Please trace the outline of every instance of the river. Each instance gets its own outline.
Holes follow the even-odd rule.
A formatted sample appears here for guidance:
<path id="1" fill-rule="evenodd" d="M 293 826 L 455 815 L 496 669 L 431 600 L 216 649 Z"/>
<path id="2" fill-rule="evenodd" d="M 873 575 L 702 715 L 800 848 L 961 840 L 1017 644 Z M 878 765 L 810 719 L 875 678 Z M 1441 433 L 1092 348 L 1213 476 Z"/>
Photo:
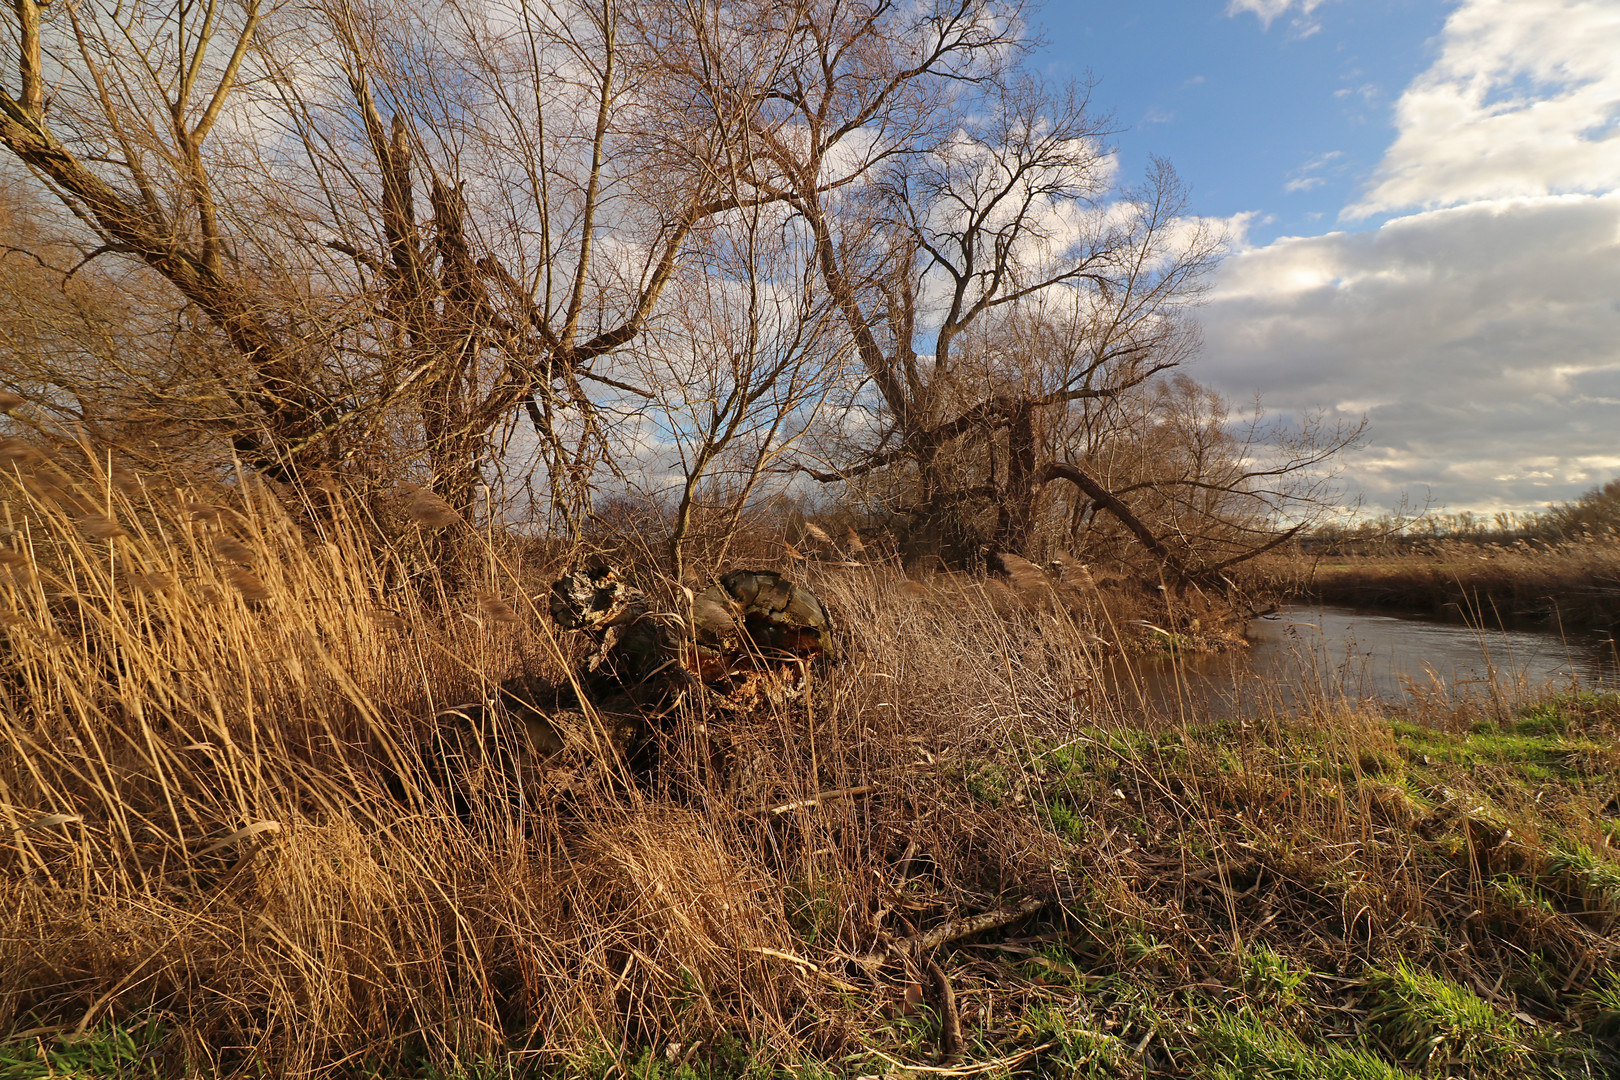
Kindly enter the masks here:
<path id="1" fill-rule="evenodd" d="M 1163 713 L 1256 715 L 1265 711 L 1376 700 L 1397 701 L 1414 694 L 1450 702 L 1481 698 L 1513 703 L 1551 686 L 1563 689 L 1614 689 L 1617 685 L 1617 645 L 1607 634 L 1566 634 L 1534 629 L 1482 629 L 1448 622 L 1340 607 L 1288 606 L 1276 616 L 1255 620 L 1248 629 L 1249 649 L 1224 654 L 1114 660 L 1108 678 L 1118 701 Z"/>

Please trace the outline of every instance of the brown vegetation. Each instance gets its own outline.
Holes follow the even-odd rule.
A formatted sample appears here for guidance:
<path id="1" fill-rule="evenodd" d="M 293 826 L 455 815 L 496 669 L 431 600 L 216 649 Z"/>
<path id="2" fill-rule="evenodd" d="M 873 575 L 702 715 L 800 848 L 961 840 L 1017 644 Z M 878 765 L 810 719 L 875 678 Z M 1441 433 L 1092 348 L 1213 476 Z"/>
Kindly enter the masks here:
<path id="1" fill-rule="evenodd" d="M 1232 643 L 1245 597 L 1229 572 L 1298 533 L 1332 501 L 1326 465 L 1356 432 L 1243 418 L 1178 370 L 1194 350 L 1186 312 L 1221 241 L 1183 213 L 1169 167 L 1122 191 L 1083 92 L 1023 78 L 1021 4 L 976 0 L 739 5 L 539 0 L 423 11 L 409 3 L 16 4 L 16 96 L 0 91 L 0 141 L 30 177 L 7 192 L 0 280 L 0 961 L 0 1070 L 54 1074 L 463 1075 L 527 1068 L 590 1076 L 937 1068 L 1030 1073 L 1389 1076 L 1461 1065 L 1480 1075 L 1596 1075 L 1619 1021 L 1612 697 L 1391 719 L 1334 706 L 1242 724 L 1143 715 L 1120 704 L 1101 654 Z M 578 678 L 582 651 L 543 616 L 547 586 L 564 566 L 608 552 L 665 614 L 730 568 L 779 573 L 812 587 L 830 614 L 839 664 L 812 673 L 799 697 L 718 698 L 704 686 L 611 707 Z M 807 482 L 838 493 L 812 507 Z"/>
<path id="2" fill-rule="evenodd" d="M 636 774 L 589 703 L 556 719 L 563 747 L 543 759 L 498 717 L 473 731 L 450 707 L 491 696 L 496 679 L 520 673 L 561 681 L 569 655 L 531 603 L 548 570 L 486 545 L 475 598 L 437 590 L 422 523 L 380 548 L 345 504 L 301 529 L 251 480 L 204 486 L 107 469 L 102 455 L 61 448 L 5 480 L 0 873 L 0 1030 L 19 1032 L 0 1052 L 19 1069 L 81 1045 L 80 1035 L 146 1024 L 148 1069 L 289 1075 L 542 1066 L 585 1074 L 787 1067 L 866 1071 L 887 1057 L 924 1065 L 937 1047 L 1037 1074 L 1061 1067 L 1165 1073 L 1343 1053 L 1323 1033 L 1348 1036 L 1367 1068 L 1422 1067 L 1437 1051 L 1478 1065 L 1473 1075 L 1596 1074 L 1608 984 L 1615 964 L 1614 700 L 1569 701 L 1528 716 L 1448 712 L 1400 726 L 1367 714 L 1200 726 L 1129 716 L 1110 703 L 1082 613 L 1106 623 L 1102 606 L 1058 604 L 1015 572 L 1001 595 L 956 575 L 915 583 L 884 567 L 824 568 L 811 579 L 840 629 L 843 660 L 797 704 L 717 711 L 700 695 L 661 720 L 658 770 Z M 1462 1028 L 1422 1011 L 1430 994 L 1465 995 Z"/>
<path id="3" fill-rule="evenodd" d="M 1573 541 L 1537 545 L 1523 540 L 1509 544 L 1483 544 L 1459 540 L 1434 540 L 1404 551 L 1391 549 L 1298 555 L 1270 560 L 1265 569 L 1272 587 L 1304 593 L 1327 603 L 1431 613 L 1488 627 L 1523 622 L 1563 628 L 1620 629 L 1620 542 L 1611 537 L 1590 537 Z"/>

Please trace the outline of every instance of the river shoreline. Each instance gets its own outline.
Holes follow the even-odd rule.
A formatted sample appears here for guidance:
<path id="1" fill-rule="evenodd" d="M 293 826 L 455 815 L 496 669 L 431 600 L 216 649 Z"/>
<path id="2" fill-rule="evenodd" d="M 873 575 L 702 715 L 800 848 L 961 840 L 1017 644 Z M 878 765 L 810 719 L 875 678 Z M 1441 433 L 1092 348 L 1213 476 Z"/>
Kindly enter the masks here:
<path id="1" fill-rule="evenodd" d="M 1244 649 L 1114 657 L 1107 666 L 1107 685 L 1118 700 L 1144 713 L 1254 716 L 1407 701 L 1416 693 L 1455 701 L 1487 699 L 1524 700 L 1549 691 L 1588 690 L 1616 686 L 1620 665 L 1613 640 L 1596 631 L 1555 631 L 1536 626 L 1479 627 L 1422 614 L 1300 602 L 1248 623 Z"/>
<path id="2" fill-rule="evenodd" d="M 1620 631 L 1620 546 L 1612 543 L 1579 543 L 1540 549 L 1447 542 L 1426 553 L 1332 555 L 1315 560 L 1301 576 L 1300 592 L 1319 603 L 1423 614 L 1476 625 Z"/>

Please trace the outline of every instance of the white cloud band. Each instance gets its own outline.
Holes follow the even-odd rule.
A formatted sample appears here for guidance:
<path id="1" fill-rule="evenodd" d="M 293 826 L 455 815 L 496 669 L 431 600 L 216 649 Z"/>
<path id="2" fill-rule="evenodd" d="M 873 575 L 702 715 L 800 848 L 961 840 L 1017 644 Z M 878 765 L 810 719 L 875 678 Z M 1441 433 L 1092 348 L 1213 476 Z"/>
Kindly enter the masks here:
<path id="1" fill-rule="evenodd" d="M 1391 505 L 1404 488 L 1421 500 L 1426 487 L 1455 509 L 1531 508 L 1620 474 L 1620 443 L 1614 418 L 1620 415 L 1620 193 L 1504 200 L 1412 215 L 1368 232 L 1285 239 L 1234 255 L 1224 263 L 1203 320 L 1207 342 L 1201 377 L 1239 397 L 1260 386 L 1274 409 L 1305 410 L 1324 405 L 1370 417 L 1369 451 L 1350 460 L 1350 481 L 1378 505 Z"/>
<path id="2" fill-rule="evenodd" d="M 1397 135 L 1364 198 L 1344 211 L 1347 221 L 1409 207 L 1438 207 L 1478 200 L 1560 192 L 1612 190 L 1620 176 L 1620 7 L 1613 0 L 1469 0 L 1447 19 L 1438 60 L 1406 89 L 1396 108 Z"/>

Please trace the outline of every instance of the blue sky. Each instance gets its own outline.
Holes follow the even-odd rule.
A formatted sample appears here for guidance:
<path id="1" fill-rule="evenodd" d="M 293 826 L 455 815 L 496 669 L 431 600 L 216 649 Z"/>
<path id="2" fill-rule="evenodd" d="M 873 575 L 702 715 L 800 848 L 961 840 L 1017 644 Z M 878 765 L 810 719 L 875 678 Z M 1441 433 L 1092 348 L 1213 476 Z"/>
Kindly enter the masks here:
<path id="1" fill-rule="evenodd" d="M 1457 510 L 1525 510 L 1574 495 L 1620 473 L 1620 0 L 1051 0 L 1037 19 L 1049 44 L 1031 63 L 1056 78 L 1094 76 L 1094 105 L 1113 114 L 1125 177 L 1139 173 L 1153 153 L 1170 159 L 1190 189 L 1193 213 L 1226 221 L 1234 242 L 1200 314 L 1207 345 L 1192 374 L 1240 401 L 1259 389 L 1274 410 L 1368 419 L 1368 445 L 1346 461 L 1346 480 L 1375 510 L 1408 498 Z"/>
<path id="2" fill-rule="evenodd" d="M 1097 79 L 1093 102 L 1115 118 L 1116 143 L 1128 173 L 1138 171 L 1149 155 L 1167 156 L 1191 186 L 1195 212 L 1223 218 L 1264 208 L 1248 234 L 1253 241 L 1324 230 L 1370 174 L 1394 136 L 1392 108 L 1403 89 L 1433 60 L 1434 42 L 1451 7 L 1433 0 L 1355 0 L 1322 5 L 1303 18 L 1296 10 L 1266 22 L 1251 11 L 1229 12 L 1224 0 L 1136 0 L 1130 3 L 1054 0 L 1042 9 L 1038 22 L 1048 43 L 1032 62 L 1053 79 Z"/>

